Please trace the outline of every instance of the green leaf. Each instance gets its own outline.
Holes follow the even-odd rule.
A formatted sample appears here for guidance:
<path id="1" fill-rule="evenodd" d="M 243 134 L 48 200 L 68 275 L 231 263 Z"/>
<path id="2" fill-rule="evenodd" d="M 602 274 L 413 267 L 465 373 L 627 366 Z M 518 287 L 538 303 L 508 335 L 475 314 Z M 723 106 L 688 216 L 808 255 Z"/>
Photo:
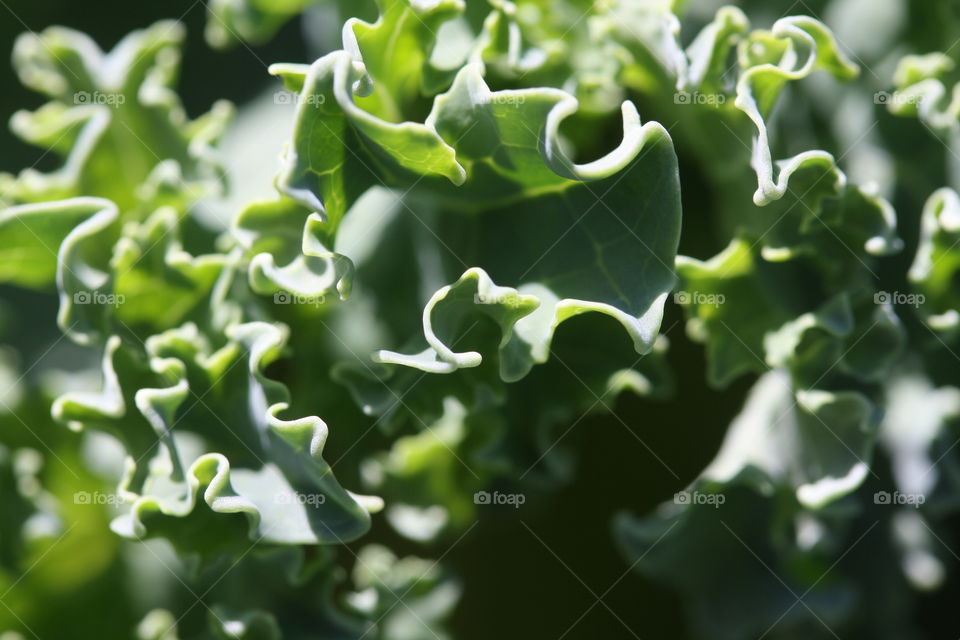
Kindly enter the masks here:
<path id="1" fill-rule="evenodd" d="M 909 277 L 916 293 L 915 297 L 903 300 L 920 309 L 926 323 L 932 330 L 951 337 L 955 336 L 960 323 L 960 294 L 956 285 L 960 266 L 960 254 L 955 250 L 960 238 L 960 197 L 952 190 L 943 188 L 931 195 L 924 207 L 921 220 L 921 235 L 917 252 L 909 272 Z"/>
<path id="2" fill-rule="evenodd" d="M 209 621 L 215 636 L 219 640 L 280 640 L 282 637 L 280 629 L 274 617 L 268 613 L 261 611 L 253 611 L 241 613 L 229 611 L 222 607 L 213 607 L 209 614 Z"/>
<path id="3" fill-rule="evenodd" d="M 744 70 L 737 83 L 735 105 L 753 121 L 757 129 L 752 161 L 758 177 L 758 188 L 754 195 L 754 201 L 759 207 L 784 196 L 787 190 L 791 176 L 803 167 L 819 164 L 836 165 L 833 155 L 822 151 L 809 151 L 779 162 L 775 176 L 766 120 L 787 82 L 799 80 L 818 70 L 825 70 L 841 80 L 851 80 L 858 72 L 858 67 L 847 59 L 840 51 L 834 35 L 819 20 L 801 16 L 782 18 L 775 23 L 770 31 L 755 31 L 739 45 L 739 64 Z"/>
<path id="4" fill-rule="evenodd" d="M 110 250 L 118 235 L 118 209 L 112 202 L 96 198 L 77 198 L 63 201 L 13 207 L 0 214 L 0 238 L 11 240 L 10 253 L 0 253 L 0 272 L 5 278 L 21 285 L 40 286 L 47 285 L 54 274 L 60 295 L 59 327 L 78 342 L 87 343 L 100 339 L 104 330 L 107 309 L 118 302 L 112 293 L 113 274 L 110 268 Z"/>
<path id="5" fill-rule="evenodd" d="M 892 94 L 884 93 L 877 94 L 887 105 L 888 110 L 895 115 L 910 117 L 916 117 L 935 132 L 948 132 L 956 130 L 960 119 L 960 85 L 955 85 L 949 95 L 943 76 L 954 68 L 954 62 L 945 53 L 936 52 L 924 55 L 907 55 L 899 61 L 893 79 L 895 90 Z"/>
<path id="6" fill-rule="evenodd" d="M 144 337 L 166 328 L 179 326 L 187 321 L 207 320 L 216 285 L 228 274 L 230 257 L 222 254 L 192 256 L 185 251 L 180 240 L 179 220 L 174 209 L 165 207 L 158 210 L 142 224 L 130 226 L 115 246 L 111 263 L 115 280 L 113 294 L 117 301 L 112 316 L 117 331 L 133 331 Z"/>
<path id="7" fill-rule="evenodd" d="M 207 6 L 208 17 L 205 34 L 207 40 L 213 47 L 226 48 L 241 42 L 260 44 L 267 41 L 289 20 L 318 0 L 310 0 L 211 0 Z"/>
<path id="8" fill-rule="evenodd" d="M 358 555 L 353 578 L 358 590 L 350 599 L 350 604 L 374 622 L 365 631 L 364 636 L 385 640 L 413 640 L 426 637 L 448 640 L 451 636 L 444 628 L 444 623 L 459 598 L 461 588 L 433 562 L 415 557 L 397 558 L 390 550 L 378 545 L 367 545 Z"/>
<path id="9" fill-rule="evenodd" d="M 326 245 L 329 240 L 326 236 L 325 225 L 320 215 L 287 198 L 277 200 L 252 203 L 238 215 L 235 221 L 235 232 L 250 256 L 249 269 L 250 286 L 256 293 L 272 295 L 287 291 L 297 296 L 315 298 L 318 304 L 325 302 L 324 297 L 335 293 L 342 299 L 348 298 L 351 289 L 354 265 L 348 257 L 336 253 Z"/>
<path id="10" fill-rule="evenodd" d="M 788 496 L 767 497 L 738 482 L 717 493 L 709 487 L 701 487 L 700 499 L 711 501 L 689 506 L 666 505 L 662 513 L 639 519 L 622 513 L 614 522 L 614 533 L 625 556 L 642 573 L 677 590 L 685 603 L 685 617 L 696 637 L 730 640 L 752 636 L 826 638 L 856 607 L 856 593 L 850 580 L 829 569 L 841 551 L 806 546 L 796 541 L 804 526 L 809 530 L 835 523 L 792 517 L 796 511 Z M 799 594 L 804 594 L 803 605 L 796 605 Z M 720 506 L 715 505 L 719 495 L 724 499 Z M 736 576 L 736 586 L 731 585 L 731 576 Z"/>
<path id="11" fill-rule="evenodd" d="M 798 502 L 807 508 L 818 509 L 855 490 L 867 477 L 878 421 L 874 405 L 857 391 L 831 392 L 819 390 L 795 390 L 787 377 L 777 371 L 761 376 L 749 397 L 742 413 L 734 420 L 716 457 L 702 473 L 698 482 L 729 483 L 741 473 L 761 471 L 763 479 L 758 485 L 769 493 L 771 485 L 784 484 L 794 490 Z"/>
<path id="12" fill-rule="evenodd" d="M 561 122 L 576 110 L 576 101 L 562 92 L 549 89 L 489 92 L 475 64 L 462 68 L 449 92 L 438 97 L 425 124 L 390 124 L 356 106 L 347 89 L 358 77 L 349 58 L 333 53 L 315 63 L 305 75 L 289 166 L 279 180 L 285 193 L 324 213 L 331 238 L 350 203 L 377 182 L 415 190 L 425 198 L 441 198 L 440 208 L 482 209 L 473 219 L 468 260 L 541 302 L 541 312 L 523 326 L 520 344 L 509 348 L 530 353 L 504 372 L 508 379 L 521 378 L 533 363 L 545 360 L 554 328 L 565 319 L 586 311 L 599 311 L 619 319 L 641 353 L 649 351 L 660 323 L 663 301 L 673 282 L 671 266 L 680 227 L 676 161 L 668 133 L 657 123 L 642 124 L 633 105 L 623 104 L 624 137 L 618 148 L 597 161 L 577 166 L 560 149 L 558 134 Z M 456 237 L 441 241 L 449 247 L 466 243 L 461 227 Z M 286 70 L 287 77 L 303 78 L 303 70 Z M 507 223 L 514 228 L 510 235 L 497 234 Z M 445 172 L 450 181 L 430 177 Z"/>
<path id="13" fill-rule="evenodd" d="M 863 380 L 880 379 L 893 363 L 903 344 L 903 331 L 888 299 L 844 292 L 826 298 L 810 285 L 811 275 L 798 261 L 770 262 L 764 259 L 755 242 L 752 246 L 744 239 L 735 239 L 723 252 L 705 262 L 681 256 L 676 260 L 681 283 L 673 299 L 685 308 L 688 316 L 688 334 L 707 345 L 708 378 L 713 385 L 723 387 L 745 372 L 763 372 L 772 367 L 789 366 L 796 380 L 804 386 L 816 386 L 827 381 L 831 374 L 852 375 Z"/>
<path id="14" fill-rule="evenodd" d="M 228 328 L 229 343 L 212 352 L 193 325 L 153 336 L 146 342 L 147 361 L 114 337 L 109 341 L 104 366 L 105 390 L 99 394 L 73 393 L 59 398 L 52 409 L 56 419 L 73 425 L 107 431 L 122 441 L 128 453 L 127 471 L 119 494 L 131 504 L 130 511 L 113 522 L 115 530 L 134 538 L 163 535 L 185 552 L 211 556 L 229 549 L 241 552 L 253 542 L 280 544 L 311 544 L 346 541 L 363 533 L 370 524 L 366 507 L 376 510 L 378 501 L 352 496 L 339 485 L 322 456 L 328 427 L 317 417 L 286 420 L 277 415 L 287 409 L 289 398 L 284 386 L 265 377 L 261 370 L 276 357 L 285 340 L 284 331 L 264 323 L 246 323 Z"/>
<path id="15" fill-rule="evenodd" d="M 168 21 L 131 34 L 106 55 L 85 34 L 54 26 L 40 33 L 23 34 L 14 45 L 13 62 L 23 83 L 53 99 L 35 112 L 17 112 L 10 123 L 15 132 L 27 141 L 65 156 L 64 167 L 47 175 L 28 168 L 14 181 L 8 179 L 10 192 L 5 197 L 15 203 L 40 202 L 79 196 L 95 196 L 113 200 L 126 215 L 151 194 L 141 186 L 144 182 L 161 179 L 173 163 L 186 181 L 184 188 L 192 202 L 209 193 L 222 176 L 211 149 L 233 111 L 227 102 L 218 102 L 210 113 L 190 121 L 173 89 L 179 62 L 179 47 L 185 36 L 182 24 Z"/>
<path id="16" fill-rule="evenodd" d="M 78 252 L 75 245 L 90 233 L 109 227 L 117 216 L 116 207 L 109 202 L 92 199 L 79 199 L 60 202 L 14 207 L 0 212 L 0 279 L 27 287 L 40 288 L 53 284 L 58 274 L 58 257 L 78 259 Z M 75 267 L 85 270 L 76 264 L 63 264 L 60 268 L 63 273 Z"/>

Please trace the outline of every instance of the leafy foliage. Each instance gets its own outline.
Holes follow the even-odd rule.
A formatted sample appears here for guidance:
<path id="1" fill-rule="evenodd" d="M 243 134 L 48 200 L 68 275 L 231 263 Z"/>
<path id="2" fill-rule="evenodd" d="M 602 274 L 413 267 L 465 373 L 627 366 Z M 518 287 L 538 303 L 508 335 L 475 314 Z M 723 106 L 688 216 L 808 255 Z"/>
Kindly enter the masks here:
<path id="1" fill-rule="evenodd" d="M 22 82 L 50 100 L 10 119 L 16 135 L 62 159 L 60 169 L 0 175 L 0 277 L 5 293 L 57 297 L 59 338 L 48 347 L 58 361 L 30 378 L 13 347 L 0 352 L 0 488 L 8 514 L 0 541 L 0 583 L 12 590 L 50 552 L 59 570 L 31 578 L 4 623 L 19 633 L 55 633 L 33 601 L 71 602 L 64 589 L 124 587 L 117 638 L 421 638 L 469 637 L 457 611 L 477 593 L 454 550 L 507 511 L 562 563 L 531 522 L 550 509 L 574 509 L 617 550 L 634 586 L 671 589 L 684 611 L 669 638 L 923 637 L 911 610 L 922 595 L 948 584 L 949 525 L 958 505 L 956 434 L 960 412 L 960 197 L 942 168 L 924 172 L 908 165 L 955 156 L 960 107 L 949 41 L 924 44 L 946 51 L 905 55 L 918 36 L 897 31 L 899 1 L 832 0 L 822 17 L 787 15 L 759 3 L 713 10 L 711 2 L 378 0 L 374 5 L 315 1 L 213 0 L 205 36 L 214 47 L 265 43 L 304 12 L 343 27 L 338 42 L 317 35 L 318 60 L 272 63 L 275 110 L 237 125 L 241 139 L 278 116 L 290 122 L 290 135 L 272 168 L 275 193 L 219 217 L 209 214 L 246 158 L 221 157 L 216 150 L 235 108 L 222 101 L 192 120 L 174 92 L 184 29 L 169 20 L 130 34 L 107 54 L 82 33 L 56 26 L 16 41 L 12 62 Z M 625 485 L 640 502 L 606 490 L 576 438 L 595 417 L 600 440 L 623 427 L 671 476 L 659 486 Z M 739 411 L 716 410 L 693 432 L 712 459 L 665 460 L 646 444 L 652 416 L 681 416 L 720 396 Z M 884 47 L 856 41 L 852 26 L 870 20 Z M 137 587 L 148 565 L 164 576 L 151 591 Z M 563 503 L 568 488 L 580 487 L 589 505 Z M 642 407 L 628 422 L 619 416 L 626 405 Z M 179 581 L 194 598 L 172 597 Z"/>

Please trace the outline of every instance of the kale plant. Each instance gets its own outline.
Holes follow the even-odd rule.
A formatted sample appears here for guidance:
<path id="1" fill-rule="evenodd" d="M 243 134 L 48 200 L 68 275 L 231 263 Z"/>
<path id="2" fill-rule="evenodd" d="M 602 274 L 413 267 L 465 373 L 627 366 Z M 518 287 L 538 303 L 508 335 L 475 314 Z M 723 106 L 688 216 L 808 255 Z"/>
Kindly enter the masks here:
<path id="1" fill-rule="evenodd" d="M 427 640 L 486 638 L 955 638 L 960 488 L 960 152 L 960 4 L 944 0 L 745 1 L 731 7 L 704 0 L 204 0 L 206 47 L 188 47 L 184 65 L 227 49 L 259 57 L 278 39 L 303 38 L 303 58 L 272 61 L 249 85 L 267 87 L 260 97 L 191 114 L 177 90 L 187 29 L 182 19 L 138 26 L 108 51 L 86 34 L 60 25 L 25 33 L 9 46 L 18 80 L 46 101 L 9 119 L 14 135 L 40 149 L 35 166 L 0 175 L 0 500 L 0 629 L 7 638 Z"/>

